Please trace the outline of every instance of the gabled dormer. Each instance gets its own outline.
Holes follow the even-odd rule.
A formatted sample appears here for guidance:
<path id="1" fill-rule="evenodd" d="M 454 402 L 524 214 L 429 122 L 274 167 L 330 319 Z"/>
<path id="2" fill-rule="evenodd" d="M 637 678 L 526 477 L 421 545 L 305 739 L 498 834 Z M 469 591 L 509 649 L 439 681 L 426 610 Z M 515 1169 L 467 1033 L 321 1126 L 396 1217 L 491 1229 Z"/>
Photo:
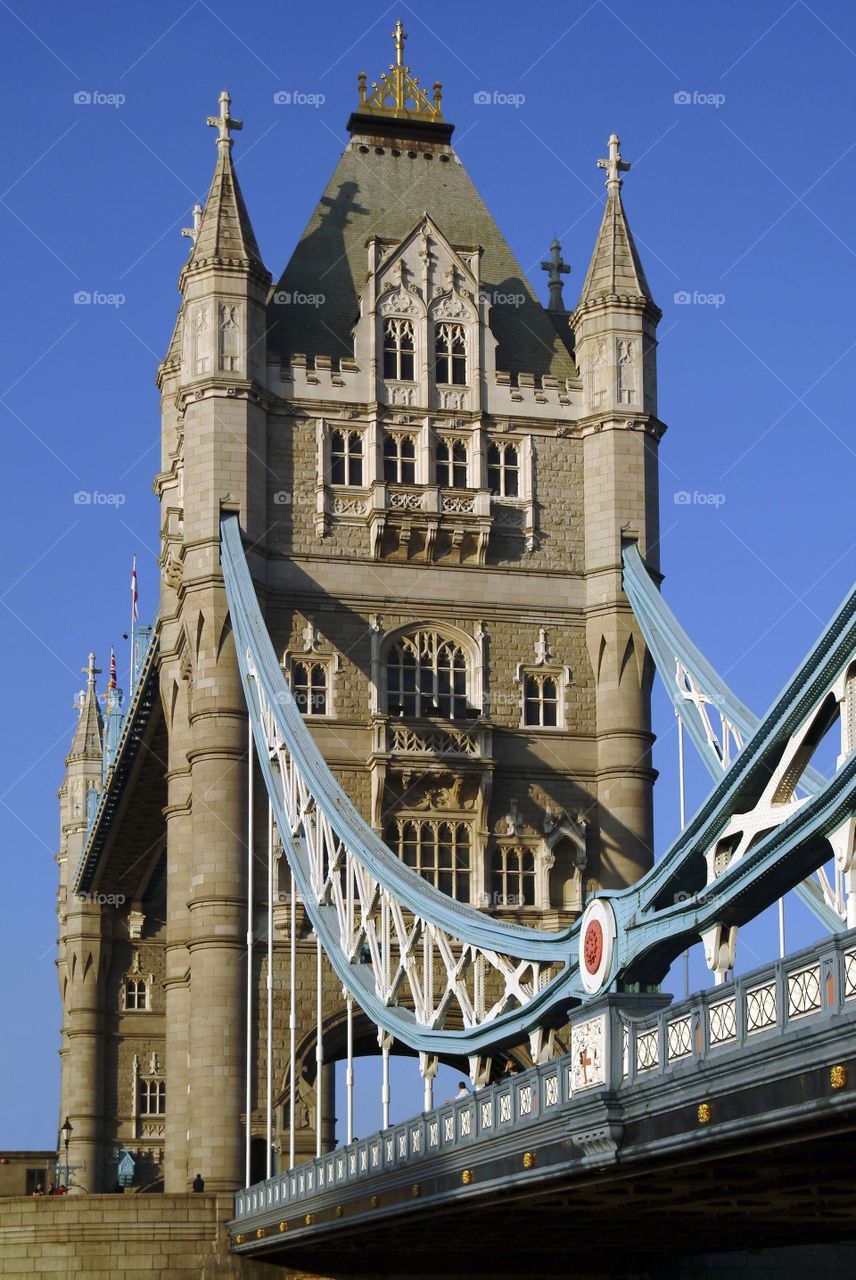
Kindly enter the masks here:
<path id="1" fill-rule="evenodd" d="M 398 242 L 374 236 L 367 243 L 367 279 L 360 301 L 360 315 L 355 334 L 355 356 L 361 364 L 365 355 L 372 372 L 373 398 L 383 404 L 427 410 L 480 411 L 486 354 L 492 359 L 496 344 L 488 325 L 489 303 L 481 295 L 479 246 L 453 246 L 427 212 L 407 235 Z"/>

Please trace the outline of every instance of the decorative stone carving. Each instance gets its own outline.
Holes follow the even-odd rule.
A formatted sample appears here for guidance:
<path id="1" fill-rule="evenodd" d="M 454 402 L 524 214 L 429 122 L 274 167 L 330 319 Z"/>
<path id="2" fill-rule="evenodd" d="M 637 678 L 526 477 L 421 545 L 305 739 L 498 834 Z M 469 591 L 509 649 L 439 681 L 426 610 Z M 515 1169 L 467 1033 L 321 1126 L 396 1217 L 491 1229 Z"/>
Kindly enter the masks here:
<path id="1" fill-rule="evenodd" d="M 594 1018 L 574 1024 L 571 1030 L 572 1080 L 572 1091 L 576 1092 L 605 1083 L 605 1014 Z"/>

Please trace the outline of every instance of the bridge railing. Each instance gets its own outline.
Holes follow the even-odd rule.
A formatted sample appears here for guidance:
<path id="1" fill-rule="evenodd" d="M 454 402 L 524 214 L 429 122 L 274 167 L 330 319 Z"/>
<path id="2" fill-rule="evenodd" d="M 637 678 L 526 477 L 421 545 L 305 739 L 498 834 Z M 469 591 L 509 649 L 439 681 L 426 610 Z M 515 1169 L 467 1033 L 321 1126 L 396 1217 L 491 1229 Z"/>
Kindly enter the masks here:
<path id="1" fill-rule="evenodd" d="M 856 1000 L 856 942 L 852 932 L 838 935 L 722 985 L 698 993 L 647 1018 L 633 1019 L 622 1016 L 622 1085 L 626 1085 L 717 1054 L 727 1049 L 741 1049 L 760 1038 L 776 1036 L 811 1017 L 837 1016 L 848 1002 Z"/>
<path id="2" fill-rule="evenodd" d="M 235 1194 L 234 1232 L 269 1216 L 290 1217 L 311 1226 L 312 1210 L 379 1178 L 417 1174 L 419 1166 L 452 1153 L 466 1159 L 466 1151 L 513 1133 L 520 1145 L 528 1129 L 540 1131 L 553 1118 L 573 1131 L 574 1116 L 597 1092 L 620 1095 L 709 1066 L 730 1051 L 744 1053 L 806 1025 L 835 1019 L 848 1009 L 856 1012 L 856 930 L 831 936 L 818 944 L 673 1005 L 664 996 L 611 993 L 570 1013 L 571 1052 L 334 1151 Z M 637 1016 L 632 1012 L 653 1005 L 660 1009 Z M 583 1135 L 581 1146 L 588 1155 L 588 1135 Z"/>

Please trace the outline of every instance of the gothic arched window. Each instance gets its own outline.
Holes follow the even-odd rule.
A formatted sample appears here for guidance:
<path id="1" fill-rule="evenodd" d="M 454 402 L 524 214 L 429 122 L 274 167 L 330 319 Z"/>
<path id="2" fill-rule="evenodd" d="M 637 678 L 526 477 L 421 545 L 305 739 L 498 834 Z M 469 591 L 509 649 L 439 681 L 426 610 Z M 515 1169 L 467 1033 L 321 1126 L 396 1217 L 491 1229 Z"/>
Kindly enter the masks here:
<path id="1" fill-rule="evenodd" d="M 384 478 L 386 483 L 394 483 L 411 484 L 415 483 L 416 467 L 416 442 L 412 435 L 402 435 L 391 432 L 384 432 Z"/>
<path id="2" fill-rule="evenodd" d="M 558 716 L 559 708 L 559 693 L 557 680 L 554 676 L 542 674 L 527 675 L 524 684 L 524 724 L 541 727 L 556 727 L 559 722 Z"/>
<path id="3" fill-rule="evenodd" d="M 145 1011 L 148 1007 L 148 989 L 146 980 L 142 978 L 125 978 L 125 1010 L 130 1011 Z"/>
<path id="4" fill-rule="evenodd" d="M 166 1081 L 162 1079 L 141 1079 L 139 1083 L 140 1093 L 140 1114 L 144 1116 L 161 1115 L 165 1114 Z"/>
<path id="5" fill-rule="evenodd" d="M 451 720 L 464 718 L 467 714 L 468 698 L 468 675 L 466 654 L 460 644 L 431 632 L 418 631 L 410 635 L 399 637 L 389 647 L 386 657 L 387 709 L 391 715 L 419 717 L 439 717 Z"/>
<path id="6" fill-rule="evenodd" d="M 466 488 L 468 484 L 468 450 L 466 442 L 460 439 L 450 440 L 442 437 L 437 441 L 436 454 L 436 477 L 438 486 L 449 488 Z"/>
<path id="7" fill-rule="evenodd" d="M 410 320 L 391 318 L 384 321 L 384 334 L 383 357 L 384 377 L 391 380 L 414 381 L 415 350 L 413 325 Z"/>
<path id="8" fill-rule="evenodd" d="M 469 825 L 463 821 L 398 817 L 387 829 L 386 836 L 388 844 L 404 863 L 437 888 L 460 901 L 470 901 L 471 851 L 471 835 Z"/>
<path id="9" fill-rule="evenodd" d="M 497 907 L 536 906 L 536 873 L 534 853 L 531 849 L 519 846 L 499 846 L 493 850 L 491 858 L 491 905 Z"/>
<path id="10" fill-rule="evenodd" d="M 492 495 L 502 497 L 517 497 L 519 493 L 519 475 L 520 465 L 518 451 L 516 445 L 510 443 L 502 445 L 490 443 L 488 447 L 487 461 L 488 473 L 488 486 Z"/>
<path id="11" fill-rule="evenodd" d="M 437 384 L 465 385 L 467 381 L 467 348 L 465 328 L 457 323 L 441 322 L 435 326 L 435 376 Z"/>
<path id="12" fill-rule="evenodd" d="M 298 661 L 294 661 L 291 670 L 291 682 L 292 692 L 299 710 L 304 716 L 326 716 L 329 693 L 329 672 L 327 664 Z"/>
<path id="13" fill-rule="evenodd" d="M 332 433 L 331 442 L 331 484 L 338 485 L 361 486 L 363 482 L 363 440 L 360 432 L 346 432 L 337 430 Z"/>

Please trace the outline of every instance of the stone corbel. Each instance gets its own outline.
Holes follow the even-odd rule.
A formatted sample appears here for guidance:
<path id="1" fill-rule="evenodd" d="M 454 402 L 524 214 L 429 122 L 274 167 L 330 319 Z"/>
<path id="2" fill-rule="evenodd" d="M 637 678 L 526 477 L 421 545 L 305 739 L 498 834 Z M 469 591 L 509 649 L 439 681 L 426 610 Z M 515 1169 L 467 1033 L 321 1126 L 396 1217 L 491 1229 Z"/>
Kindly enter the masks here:
<path id="1" fill-rule="evenodd" d="M 429 521 L 425 530 L 425 536 L 424 559 L 426 563 L 431 563 L 433 559 L 435 543 L 440 521 Z"/>

